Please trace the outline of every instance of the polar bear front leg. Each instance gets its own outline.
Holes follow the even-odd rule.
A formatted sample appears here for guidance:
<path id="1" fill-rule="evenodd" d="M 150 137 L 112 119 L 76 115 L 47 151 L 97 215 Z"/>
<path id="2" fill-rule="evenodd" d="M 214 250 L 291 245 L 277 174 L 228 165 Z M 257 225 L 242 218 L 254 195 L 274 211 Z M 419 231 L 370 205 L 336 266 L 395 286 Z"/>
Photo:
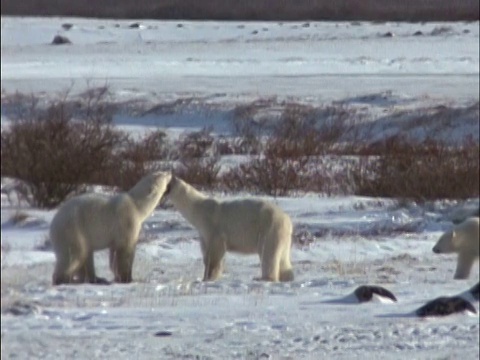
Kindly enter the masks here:
<path id="1" fill-rule="evenodd" d="M 204 274 L 203 281 L 213 281 L 218 279 L 223 273 L 224 261 L 224 257 L 226 250 L 224 242 L 220 238 L 210 240 L 205 243 L 202 238 L 201 242 L 203 258 L 204 266 Z"/>
<path id="2" fill-rule="evenodd" d="M 135 252 L 135 248 L 131 249 L 127 247 L 110 249 L 110 266 L 114 274 L 115 282 L 126 283 L 132 282 L 132 273 L 133 261 Z"/>
<path id="3" fill-rule="evenodd" d="M 467 279 L 469 276 L 472 267 L 475 260 L 476 256 L 470 252 L 460 252 L 458 255 L 456 271 L 455 272 L 454 279 Z"/>
<path id="4" fill-rule="evenodd" d="M 69 257 L 61 256 L 57 256 L 57 259 L 54 272 L 52 279 L 53 286 L 54 285 L 68 284 L 73 282 L 73 275 L 68 272 L 71 263 Z"/>

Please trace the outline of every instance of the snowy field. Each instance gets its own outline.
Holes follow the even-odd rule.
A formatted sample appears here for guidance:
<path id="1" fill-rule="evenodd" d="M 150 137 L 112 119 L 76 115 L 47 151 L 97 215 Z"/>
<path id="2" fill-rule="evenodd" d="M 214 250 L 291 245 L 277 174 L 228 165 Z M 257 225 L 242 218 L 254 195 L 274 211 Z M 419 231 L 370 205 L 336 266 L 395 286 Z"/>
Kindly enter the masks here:
<path id="1" fill-rule="evenodd" d="M 292 253 L 295 281 L 277 284 L 253 281 L 260 273 L 258 257 L 226 254 L 226 272 L 220 281 L 201 283 L 203 268 L 197 232 L 166 202 L 145 222 L 136 254 L 132 284 L 104 286 L 84 285 L 51 287 L 54 255 L 46 243 L 49 225 L 55 211 L 34 209 L 16 201 L 11 179 L 2 178 L 1 219 L 1 309 L 1 356 L 6 359 L 440 359 L 479 359 L 479 315 L 458 314 L 443 318 L 419 319 L 412 312 L 432 298 L 460 294 L 479 281 L 478 264 L 468 280 L 452 280 L 457 257 L 434 254 L 431 249 L 441 234 L 452 226 L 451 220 L 463 210 L 478 207 L 478 198 L 459 203 L 443 201 L 422 205 L 410 204 L 400 206 L 390 199 L 353 197 L 325 197 L 314 194 L 272 199 L 293 218 L 295 238 Z M 216 134 L 229 134 L 229 110 L 236 104 L 268 97 L 318 104 L 340 101 L 358 106 L 374 121 L 384 121 L 375 136 L 380 137 L 400 127 L 397 112 L 440 106 L 468 106 L 479 101 L 479 23 L 339 23 L 173 22 L 141 21 L 138 28 L 128 27 L 135 21 L 64 18 L 1 18 L 1 63 L 2 101 L 16 91 L 50 97 L 69 88 L 75 94 L 95 85 L 108 84 L 116 101 L 141 100 L 144 108 L 185 98 L 197 98 L 198 106 L 149 113 L 143 117 L 124 110 L 115 115 L 116 124 L 135 132 L 161 127 L 171 135 L 212 125 Z M 439 138 L 460 142 L 470 132 L 478 142 L 478 110 L 463 112 L 446 132 L 434 132 Z M 398 303 L 375 301 L 358 305 L 350 295 L 359 285 L 380 285 L 395 293 Z M 97 275 L 111 279 L 106 251 L 95 254 Z M 2 126 L 6 125 L 17 104 L 2 102 Z M 56 46 L 49 44 L 57 33 L 68 37 L 73 44 Z M 61 28 L 64 23 L 74 24 L 70 30 Z M 433 130 L 437 124 L 430 122 L 426 126 Z M 246 194 L 215 196 L 230 198 Z"/>

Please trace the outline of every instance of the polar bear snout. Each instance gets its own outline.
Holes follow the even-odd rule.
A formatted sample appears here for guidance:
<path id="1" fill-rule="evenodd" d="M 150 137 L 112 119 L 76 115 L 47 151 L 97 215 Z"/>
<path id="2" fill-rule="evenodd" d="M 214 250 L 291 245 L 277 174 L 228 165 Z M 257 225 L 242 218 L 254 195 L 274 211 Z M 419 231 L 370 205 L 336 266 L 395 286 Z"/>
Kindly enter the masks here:
<path id="1" fill-rule="evenodd" d="M 438 246 L 436 244 L 432 249 L 433 252 L 437 254 L 443 253 L 442 252 Z"/>

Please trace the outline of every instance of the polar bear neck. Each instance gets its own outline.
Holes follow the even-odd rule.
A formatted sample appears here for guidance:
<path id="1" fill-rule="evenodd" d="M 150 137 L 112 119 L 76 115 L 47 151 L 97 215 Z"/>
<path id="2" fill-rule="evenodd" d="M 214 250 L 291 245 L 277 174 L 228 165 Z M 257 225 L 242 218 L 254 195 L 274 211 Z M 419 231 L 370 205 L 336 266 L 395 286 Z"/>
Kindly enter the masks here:
<path id="1" fill-rule="evenodd" d="M 138 215 L 141 219 L 143 222 L 155 209 L 163 194 L 161 191 L 148 192 L 150 191 L 141 181 L 131 189 L 127 193 L 135 207 Z"/>
<path id="2" fill-rule="evenodd" d="M 195 225 L 195 220 L 198 216 L 196 218 L 195 214 L 199 205 L 205 201 L 208 197 L 188 184 L 181 180 L 175 177 L 172 184 L 172 188 L 169 196 L 172 203 L 177 210 L 191 223 Z"/>

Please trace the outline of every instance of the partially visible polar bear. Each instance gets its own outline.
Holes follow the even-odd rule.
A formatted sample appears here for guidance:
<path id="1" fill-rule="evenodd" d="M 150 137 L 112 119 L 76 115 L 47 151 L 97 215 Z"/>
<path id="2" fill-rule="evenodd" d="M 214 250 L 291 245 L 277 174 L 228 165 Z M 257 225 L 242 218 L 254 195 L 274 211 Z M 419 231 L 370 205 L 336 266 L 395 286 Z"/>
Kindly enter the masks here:
<path id="1" fill-rule="evenodd" d="M 479 217 L 470 217 L 463 222 L 457 225 L 455 225 L 453 229 L 446 232 L 442 235 L 436 244 L 432 249 L 434 253 L 458 253 L 457 268 L 453 279 L 464 279 L 468 278 L 472 267 L 475 260 L 479 258 Z"/>
<path id="2" fill-rule="evenodd" d="M 170 172 L 155 172 L 145 176 L 131 189 L 127 192 L 118 194 L 112 197 L 99 194 L 85 194 L 67 200 L 59 209 L 52 221 L 50 228 L 50 236 L 56 258 L 56 263 L 53 278 L 53 284 L 57 285 L 62 283 L 83 282 L 109 284 L 106 280 L 95 276 L 93 251 L 110 248 L 110 267 L 114 274 L 114 281 L 127 283 L 132 281 L 132 268 L 136 245 L 143 221 L 152 213 L 166 190 L 171 177 Z"/>
<path id="3" fill-rule="evenodd" d="M 214 280 L 220 277 L 223 271 L 223 259 L 226 251 L 248 254 L 256 253 L 260 256 L 262 275 L 261 280 L 277 282 L 278 281 L 291 281 L 294 277 L 290 260 L 290 254 L 292 230 L 292 224 L 289 216 L 278 207 L 266 201 L 250 199 L 223 201 L 208 197 L 177 177 L 172 177 L 169 187 L 169 198 L 174 206 L 199 232 L 201 236 L 201 247 L 205 269 L 203 280 Z"/>

